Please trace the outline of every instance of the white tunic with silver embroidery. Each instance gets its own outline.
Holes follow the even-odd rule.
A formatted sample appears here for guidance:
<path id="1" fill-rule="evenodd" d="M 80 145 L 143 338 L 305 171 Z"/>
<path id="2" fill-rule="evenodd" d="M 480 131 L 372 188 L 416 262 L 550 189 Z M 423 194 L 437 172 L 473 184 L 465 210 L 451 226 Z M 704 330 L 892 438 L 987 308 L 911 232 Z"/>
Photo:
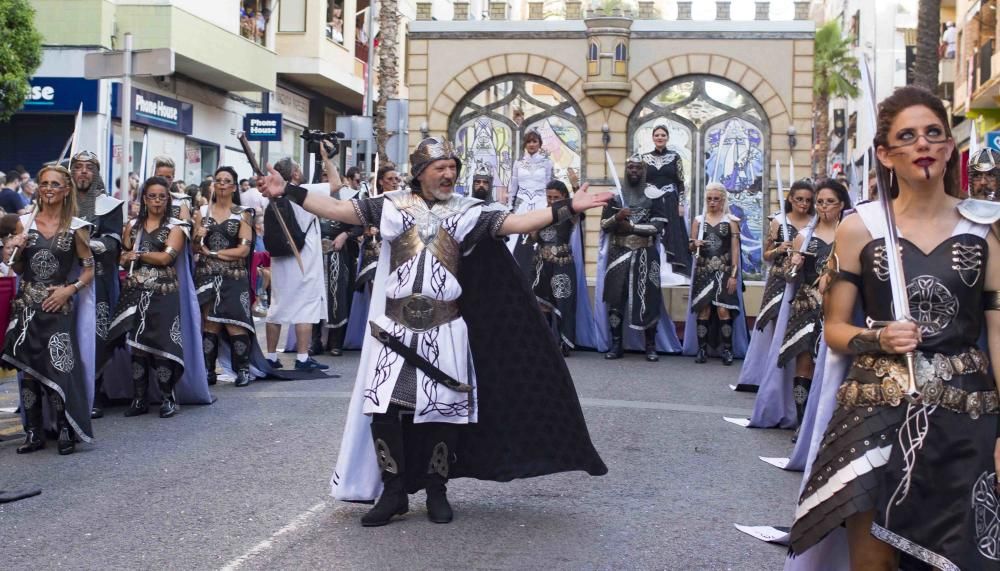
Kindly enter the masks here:
<path id="1" fill-rule="evenodd" d="M 402 191 L 385 195 L 379 227 L 383 242 L 379 266 L 391 259 L 389 272 L 380 269 L 380 275 L 385 275 L 384 288 L 386 298 L 401 299 L 417 293 L 440 302 L 455 302 L 463 292 L 456 276 L 448 267 L 456 269 L 461 252 L 456 251 L 453 260 L 442 260 L 434 253 L 439 249 L 431 242 L 452 240 L 459 246 L 476 226 L 484 205 L 477 200 L 455 195 L 447 201 L 429 205 L 416 194 Z M 466 324 L 461 317 L 422 332 L 415 332 L 389 318 L 373 304 L 372 320 L 452 378 L 475 387 L 475 373 L 472 362 Z M 434 381 L 417 368 L 414 422 L 440 422 L 460 424 L 477 422 L 476 392 L 460 393 Z M 363 413 L 385 413 L 405 363 L 404 359 L 384 346 L 377 346 L 366 354 L 359 371 L 366 371 Z M 420 243 L 404 251 L 393 241 L 416 225 Z"/>

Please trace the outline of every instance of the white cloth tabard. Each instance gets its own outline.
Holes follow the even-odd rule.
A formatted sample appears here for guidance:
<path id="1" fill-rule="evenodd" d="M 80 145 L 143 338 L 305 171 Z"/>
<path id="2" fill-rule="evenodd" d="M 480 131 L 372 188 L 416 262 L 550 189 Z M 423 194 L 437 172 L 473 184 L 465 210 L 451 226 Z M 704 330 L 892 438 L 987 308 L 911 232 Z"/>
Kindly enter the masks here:
<path id="1" fill-rule="evenodd" d="M 271 302 L 265 322 L 287 325 L 305 323 L 317 323 L 325 318 L 327 303 L 320 230 L 318 218 L 296 204 L 291 203 L 298 225 L 306 234 L 305 244 L 300 252 L 305 272 L 303 272 L 294 256 L 271 258 Z M 329 197 L 329 185 L 324 183 L 302 185 L 311 193 Z"/>

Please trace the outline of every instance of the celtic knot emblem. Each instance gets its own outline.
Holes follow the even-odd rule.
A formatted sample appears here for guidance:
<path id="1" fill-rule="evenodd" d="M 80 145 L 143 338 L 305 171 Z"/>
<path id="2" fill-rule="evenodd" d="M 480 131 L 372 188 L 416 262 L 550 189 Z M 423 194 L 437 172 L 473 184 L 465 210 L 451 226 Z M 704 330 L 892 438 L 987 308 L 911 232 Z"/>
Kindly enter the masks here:
<path id="1" fill-rule="evenodd" d="M 233 350 L 234 354 L 241 355 L 245 354 L 248 348 L 245 342 L 241 340 L 237 340 L 233 342 Z"/>
<path id="2" fill-rule="evenodd" d="M 138 362 L 134 361 L 132 363 L 132 380 L 139 380 L 144 378 L 146 374 L 146 370 L 144 366 Z"/>
<path id="3" fill-rule="evenodd" d="M 30 266 L 33 272 L 40 280 L 47 280 L 53 276 L 58 269 L 59 265 L 53 253 L 47 249 L 43 249 L 38 251 L 31 257 Z"/>
<path id="4" fill-rule="evenodd" d="M 240 225 L 240 221 L 238 220 L 231 219 L 226 221 L 224 226 L 225 232 L 231 236 L 236 236 L 238 233 Z"/>
<path id="5" fill-rule="evenodd" d="M 164 384 L 168 382 L 171 378 L 172 372 L 170 368 L 166 366 L 160 366 L 156 368 L 156 375 L 157 379 L 160 384 Z"/>
<path id="6" fill-rule="evenodd" d="M 632 208 L 631 211 L 630 220 L 633 224 L 637 223 L 641 223 L 648 219 L 649 210 L 645 208 Z"/>
<path id="7" fill-rule="evenodd" d="M 566 274 L 556 274 L 551 279 L 551 283 L 550 283 L 553 295 L 556 299 L 568 299 L 573 293 L 572 283 L 569 276 Z"/>
<path id="8" fill-rule="evenodd" d="M 203 337 L 203 353 L 206 355 L 210 355 L 215 349 L 215 342 L 213 338 L 209 337 Z"/>
<path id="9" fill-rule="evenodd" d="M 215 251 L 225 250 L 229 245 L 229 240 L 222 234 L 213 232 L 208 237 L 208 245 L 210 250 Z"/>
<path id="10" fill-rule="evenodd" d="M 21 396 L 22 404 L 25 409 L 29 409 L 33 407 L 37 402 L 36 393 L 26 388 L 21 389 Z"/>
<path id="11" fill-rule="evenodd" d="M 648 277 L 649 282 L 654 286 L 659 286 L 660 274 L 660 265 L 658 261 L 654 261 L 650 266 L 650 269 Z"/>
<path id="12" fill-rule="evenodd" d="M 557 237 L 557 231 L 552 225 L 543 229 L 539 232 L 539 236 L 542 242 L 551 243 L 555 241 Z"/>
<path id="13" fill-rule="evenodd" d="M 96 314 L 95 323 L 96 334 L 102 339 L 106 339 L 109 331 L 110 323 L 110 310 L 108 302 L 98 302 L 95 309 Z"/>
<path id="14" fill-rule="evenodd" d="M 911 313 L 916 321 L 921 322 L 920 329 L 923 336 L 928 337 L 937 335 L 947 327 L 959 311 L 959 302 L 946 286 L 936 277 L 928 275 L 922 275 L 911 280 L 907 287 Z"/>
<path id="15" fill-rule="evenodd" d="M 718 234 L 710 233 L 705 236 L 705 243 L 707 251 L 715 252 L 721 250 L 723 246 L 722 238 Z"/>
<path id="16" fill-rule="evenodd" d="M 979 552 L 985 557 L 991 560 L 1000 561 L 1000 505 L 996 492 L 996 473 L 988 472 L 983 472 L 974 484 L 972 492 L 972 506 L 974 514 L 976 541 Z"/>
<path id="17" fill-rule="evenodd" d="M 52 336 L 49 341 L 49 347 L 50 359 L 54 368 L 63 373 L 68 373 L 74 368 L 74 353 L 72 348 L 70 334 L 67 332 L 61 332 Z"/>
<path id="18" fill-rule="evenodd" d="M 178 315 L 174 319 L 170 329 L 170 333 L 169 333 L 171 341 L 177 345 L 182 345 L 182 338 L 180 316 Z"/>

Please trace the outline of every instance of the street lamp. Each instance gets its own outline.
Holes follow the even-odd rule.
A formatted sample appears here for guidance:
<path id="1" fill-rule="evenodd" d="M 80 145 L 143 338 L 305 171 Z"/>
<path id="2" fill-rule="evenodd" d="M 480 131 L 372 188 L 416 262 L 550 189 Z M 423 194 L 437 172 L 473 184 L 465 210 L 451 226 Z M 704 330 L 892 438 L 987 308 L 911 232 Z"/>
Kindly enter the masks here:
<path id="1" fill-rule="evenodd" d="M 420 130 L 421 135 L 422 139 L 427 139 L 429 136 L 429 127 L 427 123 L 428 122 L 422 122 L 419 128 Z"/>
<path id="2" fill-rule="evenodd" d="M 793 149 L 797 146 L 797 137 L 796 139 L 797 131 L 794 126 L 789 126 L 787 130 L 788 142 L 790 148 Z"/>

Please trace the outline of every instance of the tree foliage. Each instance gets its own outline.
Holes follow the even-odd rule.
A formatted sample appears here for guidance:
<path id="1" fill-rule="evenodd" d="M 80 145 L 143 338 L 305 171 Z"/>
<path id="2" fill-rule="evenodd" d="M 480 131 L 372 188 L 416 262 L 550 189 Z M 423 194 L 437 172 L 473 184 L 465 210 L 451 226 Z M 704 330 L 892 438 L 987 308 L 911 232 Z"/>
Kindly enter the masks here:
<path id="1" fill-rule="evenodd" d="M 860 71 L 858 60 L 850 54 L 851 40 L 842 36 L 840 25 L 836 20 L 832 20 L 817 30 L 815 39 L 814 62 L 814 94 L 819 95 L 824 95 L 829 98 L 846 97 L 854 98 L 858 96 L 858 89 L 855 84 L 860 79 Z"/>
<path id="2" fill-rule="evenodd" d="M 21 109 L 29 92 L 29 79 L 41 63 L 42 49 L 42 36 L 35 28 L 34 17 L 35 13 L 27 0 L 0 0 L 0 67 L 0 122 L 8 121 L 14 113 Z"/>

